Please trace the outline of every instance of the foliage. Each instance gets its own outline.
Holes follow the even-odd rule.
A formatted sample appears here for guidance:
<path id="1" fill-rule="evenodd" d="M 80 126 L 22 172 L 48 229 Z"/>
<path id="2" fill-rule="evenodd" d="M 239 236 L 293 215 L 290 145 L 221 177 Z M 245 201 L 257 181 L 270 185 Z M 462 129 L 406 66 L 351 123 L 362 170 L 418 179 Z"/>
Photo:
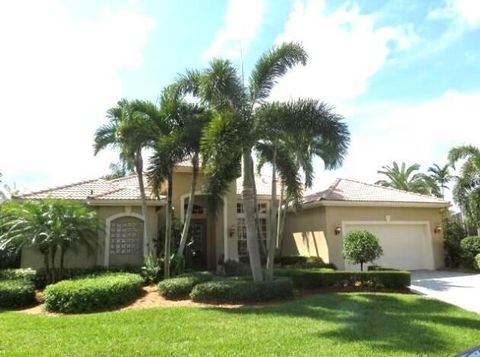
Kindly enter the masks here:
<path id="1" fill-rule="evenodd" d="M 480 236 L 470 236 L 463 239 L 460 244 L 461 249 L 462 263 L 465 267 L 474 269 L 475 264 L 475 258 L 480 252 Z"/>
<path id="2" fill-rule="evenodd" d="M 444 198 L 444 190 L 448 188 L 448 183 L 455 177 L 450 174 L 450 165 L 446 164 L 441 168 L 437 163 L 428 168 L 429 173 L 428 180 L 430 183 L 431 193 L 440 198 Z"/>
<path id="3" fill-rule="evenodd" d="M 156 284 L 162 279 L 163 275 L 163 260 L 160 258 L 156 258 L 151 252 L 145 260 L 144 264 L 141 268 L 141 274 L 144 279 L 145 283 L 150 284 Z"/>
<path id="4" fill-rule="evenodd" d="M 309 289 L 327 287 L 358 287 L 383 288 L 404 289 L 410 285 L 411 277 L 409 272 L 403 271 L 370 271 L 364 272 L 340 271 L 336 271 L 320 269 L 292 269 L 284 268 L 275 270 L 276 276 L 290 277 L 297 288 L 305 288 Z"/>
<path id="5" fill-rule="evenodd" d="M 24 280 L 31 283 L 35 282 L 36 276 L 36 271 L 30 268 L 24 268 L 22 269 L 6 269 L 0 270 L 0 281 L 7 280 Z"/>
<path id="6" fill-rule="evenodd" d="M 242 276 L 251 275 L 251 271 L 249 266 L 248 265 L 238 261 L 232 260 L 226 260 L 224 264 L 224 271 L 226 276 Z"/>
<path id="7" fill-rule="evenodd" d="M 66 280 L 47 286 L 44 292 L 46 310 L 50 311 L 66 313 L 79 313 L 111 308 L 126 304 L 132 301 L 141 295 L 143 282 L 143 278 L 136 274 L 126 273 L 107 273 L 107 274 L 73 280 Z"/>
<path id="8" fill-rule="evenodd" d="M 38 250 L 44 256 L 44 266 L 48 281 L 57 281 L 55 263 L 58 252 L 60 256 L 60 273 L 64 265 L 64 256 L 69 251 L 77 252 L 81 245 L 87 247 L 87 252 L 91 253 L 98 233 L 99 223 L 96 212 L 87 205 L 72 201 L 55 199 L 46 199 L 45 200 L 18 202 L 12 201 L 2 206 L 2 212 L 4 216 L 2 223 L 5 232 L 0 236 L 0 249 L 14 248 L 18 251 L 25 247 L 31 247 Z"/>
<path id="9" fill-rule="evenodd" d="M 474 265 L 475 269 L 480 270 L 480 253 L 475 256 L 475 261 Z"/>
<path id="10" fill-rule="evenodd" d="M 363 230 L 365 231 L 351 231 L 343 238 L 343 249 L 342 254 L 348 261 L 354 264 L 361 264 L 361 269 L 363 272 L 363 264 L 367 262 L 372 262 L 383 255 L 383 251 L 376 236 L 370 232 Z"/>
<path id="11" fill-rule="evenodd" d="M 467 233 L 461 220 L 451 215 L 446 215 L 443 219 L 442 223 L 443 229 L 444 246 L 445 260 L 445 266 L 453 268 L 458 267 L 461 263 L 461 249 L 460 244 L 461 240 L 467 236 Z"/>
<path id="12" fill-rule="evenodd" d="M 173 278 L 162 280 L 158 285 L 158 291 L 160 295 L 168 299 L 182 299 L 188 297 L 193 288 L 198 284 L 209 281 L 213 279 L 213 275 L 208 272 L 200 272 L 196 273 L 190 274 L 185 274 L 181 276 Z"/>
<path id="13" fill-rule="evenodd" d="M 13 247 L 5 247 L 4 249 L 0 250 L 0 269 L 14 269 L 19 267 L 21 262 L 21 254 L 18 250 Z M 0 232 L 0 236 L 2 235 Z"/>
<path id="14" fill-rule="evenodd" d="M 325 263 L 322 258 L 318 257 L 294 256 L 283 256 L 275 258 L 275 262 L 276 264 L 282 267 L 288 267 L 307 268 L 305 269 L 312 268 L 320 268 L 336 270 L 336 266 L 332 263 Z"/>
<path id="15" fill-rule="evenodd" d="M 287 278 L 278 278 L 271 281 L 255 282 L 250 280 L 238 279 L 219 280 L 200 284 L 194 287 L 190 295 L 193 301 L 223 303 L 235 303 L 258 302 L 280 299 L 289 298 L 293 297 L 293 285 L 291 280 Z"/>
<path id="16" fill-rule="evenodd" d="M 32 282 L 25 279 L 15 279 L 13 280 L 0 280 L 0 307 L 4 308 L 7 307 L 20 307 L 27 306 L 31 304 L 35 301 L 35 290 L 34 286 Z"/>
<path id="17" fill-rule="evenodd" d="M 377 265 L 370 265 L 372 266 L 368 266 L 367 271 L 400 271 L 397 269 L 391 268 L 379 266 Z"/>
<path id="18" fill-rule="evenodd" d="M 414 164 L 407 167 L 403 161 L 400 166 L 395 160 L 391 166 L 382 166 L 382 169 L 376 172 L 385 176 L 386 176 L 387 180 L 378 180 L 375 184 L 396 189 L 424 194 L 430 194 L 430 189 L 428 181 L 423 173 L 419 172 L 420 166 L 419 164 Z"/>

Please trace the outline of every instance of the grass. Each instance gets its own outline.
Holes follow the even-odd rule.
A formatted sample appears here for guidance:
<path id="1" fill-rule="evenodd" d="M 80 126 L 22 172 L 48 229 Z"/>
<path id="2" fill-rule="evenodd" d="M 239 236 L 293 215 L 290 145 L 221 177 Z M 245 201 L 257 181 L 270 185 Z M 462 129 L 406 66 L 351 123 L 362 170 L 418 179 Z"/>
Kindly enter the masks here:
<path id="1" fill-rule="evenodd" d="M 414 295 L 358 293 L 354 294 L 320 294 L 272 306 L 242 308 L 238 309 L 200 308 L 162 308 L 68 316 L 34 316 L 16 312 L 0 312 L 0 355 L 80 355 L 91 356 L 114 355 L 230 355 L 242 356 L 261 355 L 279 356 L 302 355 L 338 356 L 343 355 L 370 356 L 417 356 L 422 355 L 449 356 L 480 343 L 480 316 L 440 302 Z"/>

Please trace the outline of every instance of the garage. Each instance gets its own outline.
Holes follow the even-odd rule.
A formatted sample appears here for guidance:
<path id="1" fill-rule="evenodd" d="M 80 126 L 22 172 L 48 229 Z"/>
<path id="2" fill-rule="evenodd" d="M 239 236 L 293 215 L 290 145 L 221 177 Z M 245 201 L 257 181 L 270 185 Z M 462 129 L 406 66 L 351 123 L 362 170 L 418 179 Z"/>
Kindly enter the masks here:
<path id="1" fill-rule="evenodd" d="M 374 263 L 384 267 L 408 270 L 434 269 L 434 264 L 432 250 L 432 242 L 428 222 L 422 223 L 405 222 L 399 223 L 392 222 L 388 223 L 369 223 L 371 224 L 352 222 L 353 223 L 343 222 L 344 234 L 356 230 L 366 230 L 377 236 L 384 253 L 384 255 Z M 355 270 L 359 269 L 359 265 L 352 265 L 345 261 L 345 269 L 350 270 Z"/>

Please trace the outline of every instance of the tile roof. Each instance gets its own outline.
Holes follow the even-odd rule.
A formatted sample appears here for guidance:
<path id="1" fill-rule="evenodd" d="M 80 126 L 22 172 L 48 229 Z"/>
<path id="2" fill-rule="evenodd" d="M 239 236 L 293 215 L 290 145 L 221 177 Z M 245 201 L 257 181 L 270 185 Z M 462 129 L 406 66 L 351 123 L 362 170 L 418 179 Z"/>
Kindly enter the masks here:
<path id="1" fill-rule="evenodd" d="M 25 199 L 41 199 L 49 197 L 54 198 L 77 200 L 139 200 L 141 199 L 137 176 L 131 175 L 126 177 L 110 180 L 102 179 L 102 178 L 84 181 L 63 186 L 51 188 L 45 190 L 27 193 L 15 196 L 16 198 Z M 154 197 L 145 180 L 146 195 L 148 200 L 153 200 Z"/>
<path id="2" fill-rule="evenodd" d="M 382 186 L 364 183 L 347 179 L 337 179 L 328 189 L 312 194 L 308 195 L 304 197 L 304 203 L 311 203 L 323 201 L 340 201 L 363 202 L 384 202 L 407 203 L 432 204 L 439 204 L 450 205 L 447 201 L 431 196 L 409 192 Z"/>
<path id="3" fill-rule="evenodd" d="M 260 175 L 256 173 L 255 174 L 255 179 L 256 189 L 257 195 L 266 195 L 270 196 L 271 194 L 271 176 L 265 175 Z M 236 187 L 237 193 L 239 196 L 242 192 L 242 186 L 243 176 L 237 178 Z M 277 194 L 280 195 L 280 184 L 278 184 L 277 187 Z"/>

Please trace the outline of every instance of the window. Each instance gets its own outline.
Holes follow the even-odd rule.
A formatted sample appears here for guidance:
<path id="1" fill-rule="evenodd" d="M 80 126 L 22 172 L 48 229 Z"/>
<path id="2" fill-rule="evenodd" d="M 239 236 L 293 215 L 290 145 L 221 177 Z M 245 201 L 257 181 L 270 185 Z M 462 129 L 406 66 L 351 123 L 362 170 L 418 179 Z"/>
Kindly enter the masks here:
<path id="1" fill-rule="evenodd" d="M 241 257 L 248 256 L 246 229 L 244 212 L 242 203 L 237 203 L 237 237 L 238 247 L 237 245 L 238 252 L 238 256 Z M 268 234 L 268 230 L 267 218 L 268 208 L 267 203 L 258 203 L 257 208 L 258 210 L 259 222 L 261 233 L 261 238 L 264 245 L 266 245 L 266 241 Z"/>
<path id="2" fill-rule="evenodd" d="M 110 233 L 110 255 L 135 255 L 140 254 L 143 235 L 143 222 L 135 217 L 120 217 L 111 222 Z"/>

